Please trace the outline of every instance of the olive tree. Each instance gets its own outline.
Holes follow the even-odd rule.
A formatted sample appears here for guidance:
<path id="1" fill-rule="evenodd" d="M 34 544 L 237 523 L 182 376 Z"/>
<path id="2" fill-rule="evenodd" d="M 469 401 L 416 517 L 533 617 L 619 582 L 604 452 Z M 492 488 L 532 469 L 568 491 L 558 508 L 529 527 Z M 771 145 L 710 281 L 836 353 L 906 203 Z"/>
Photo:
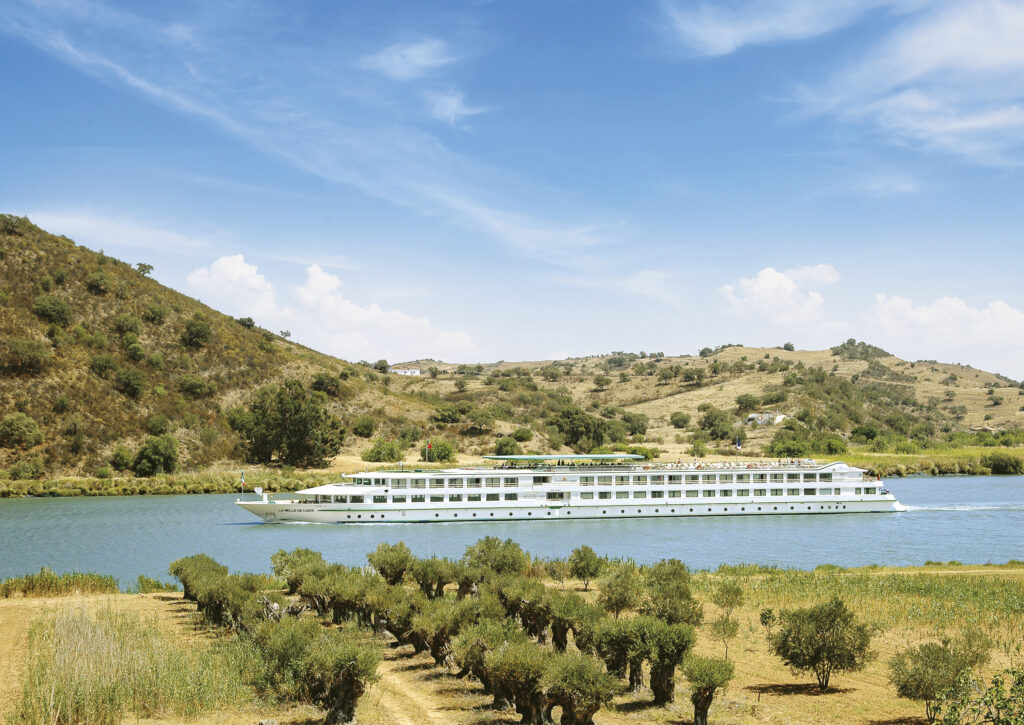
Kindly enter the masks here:
<path id="1" fill-rule="evenodd" d="M 684 663 L 684 674 L 690 683 L 691 693 L 691 701 L 694 707 L 693 725 L 708 725 L 708 713 L 716 691 L 724 688 L 733 677 L 734 669 L 732 664 L 723 660 L 690 655 Z"/>
<path id="2" fill-rule="evenodd" d="M 507 693 L 521 719 L 522 725 L 544 725 L 548 720 L 546 713 L 547 702 L 541 683 L 547 669 L 547 660 L 549 656 L 543 648 L 529 641 L 508 644 L 487 652 L 485 656 L 485 664 L 493 686 L 499 687 Z"/>
<path id="3" fill-rule="evenodd" d="M 675 686 L 675 671 L 693 647 L 696 637 L 694 628 L 688 624 L 669 624 L 659 621 L 657 625 L 650 628 L 650 683 L 656 705 L 664 705 L 674 700 Z"/>
<path id="4" fill-rule="evenodd" d="M 570 574 L 573 578 L 583 581 L 585 592 L 589 587 L 589 582 L 600 575 L 603 565 L 603 561 L 592 548 L 583 544 L 572 551 L 568 560 Z"/>
<path id="5" fill-rule="evenodd" d="M 414 564 L 415 558 L 406 544 L 402 542 L 392 545 L 382 542 L 375 550 L 367 556 L 368 563 L 391 585 L 400 585 L 406 574 Z"/>
<path id="6" fill-rule="evenodd" d="M 927 642 L 898 653 L 889 660 L 889 678 L 900 697 L 924 702 L 926 719 L 931 723 L 937 716 L 936 706 L 944 699 L 944 694 L 953 688 L 961 674 L 969 672 L 976 666 L 983 664 L 988 660 L 990 642 L 984 637 L 970 630 L 957 640 L 944 639 L 938 642 Z"/>
<path id="7" fill-rule="evenodd" d="M 544 672 L 542 682 L 548 702 L 548 710 L 555 706 L 560 706 L 562 710 L 561 725 L 592 725 L 594 714 L 617 694 L 620 685 L 614 678 L 602 671 L 599 663 L 590 656 L 575 654 L 562 654 L 552 659 Z"/>
<path id="8" fill-rule="evenodd" d="M 635 608 L 639 604 L 642 592 L 642 581 L 636 571 L 631 566 L 620 566 L 601 582 L 601 592 L 599 596 L 599 602 L 617 618 L 621 612 Z"/>
<path id="9" fill-rule="evenodd" d="M 859 671 L 875 658 L 869 644 L 874 630 L 867 624 L 858 622 L 854 613 L 837 597 L 816 606 L 781 612 L 779 630 L 772 635 L 769 641 L 772 653 L 778 656 L 795 672 L 814 672 L 821 692 L 827 690 L 832 672 Z"/>

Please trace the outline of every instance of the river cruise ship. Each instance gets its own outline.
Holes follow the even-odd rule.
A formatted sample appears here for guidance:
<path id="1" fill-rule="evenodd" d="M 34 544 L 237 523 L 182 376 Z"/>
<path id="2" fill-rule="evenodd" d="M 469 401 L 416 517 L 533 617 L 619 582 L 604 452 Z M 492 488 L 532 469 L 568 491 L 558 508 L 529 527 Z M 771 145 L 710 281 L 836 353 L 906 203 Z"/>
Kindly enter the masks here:
<path id="1" fill-rule="evenodd" d="M 906 507 L 864 470 L 839 462 L 800 461 L 645 464 L 639 456 L 623 454 L 595 455 L 515 456 L 486 456 L 500 463 L 494 467 L 380 471 L 345 475 L 343 482 L 327 484 L 275 499 L 257 489 L 258 500 L 237 500 L 236 504 L 267 522 L 308 522 L 354 524 L 662 517 L 864 513 L 906 511 Z"/>

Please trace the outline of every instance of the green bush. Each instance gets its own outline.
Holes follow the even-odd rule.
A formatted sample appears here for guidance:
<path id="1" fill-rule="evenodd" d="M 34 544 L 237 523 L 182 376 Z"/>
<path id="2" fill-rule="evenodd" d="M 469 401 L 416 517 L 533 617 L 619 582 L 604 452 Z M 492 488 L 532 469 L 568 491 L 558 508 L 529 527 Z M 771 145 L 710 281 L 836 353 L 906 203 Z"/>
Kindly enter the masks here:
<path id="1" fill-rule="evenodd" d="M 533 436 L 533 432 L 530 428 L 524 427 L 520 427 L 511 433 L 510 437 L 519 442 L 527 442 L 531 440 Z"/>
<path id="2" fill-rule="evenodd" d="M 208 344 L 212 336 L 212 331 L 208 322 L 199 315 L 196 315 L 187 322 L 181 337 L 182 344 L 191 349 L 198 349 L 203 347 Z"/>
<path id="3" fill-rule="evenodd" d="M 382 542 L 377 546 L 376 550 L 367 556 L 368 562 L 385 580 L 390 585 L 397 585 L 402 583 L 406 573 L 411 567 L 415 560 L 407 545 L 403 542 L 393 545 Z"/>
<path id="4" fill-rule="evenodd" d="M 352 429 L 355 434 L 364 438 L 368 438 L 373 435 L 373 433 L 377 425 L 376 421 L 373 417 L 364 415 L 358 418 L 353 425 Z"/>
<path id="5" fill-rule="evenodd" d="M 306 576 L 322 574 L 327 566 L 321 553 L 305 548 L 297 548 L 291 551 L 280 550 L 271 556 L 271 563 L 275 575 L 285 580 L 288 585 L 287 595 L 294 595 L 298 590 Z"/>
<path id="6" fill-rule="evenodd" d="M 196 601 L 198 594 L 198 590 L 206 580 L 222 578 L 228 576 L 228 569 L 204 553 L 176 559 L 169 566 L 169 574 L 179 580 L 182 584 L 184 599 Z"/>
<path id="7" fill-rule="evenodd" d="M 141 396 L 145 388 L 145 375 L 140 369 L 129 366 L 120 369 L 115 373 L 113 383 L 115 389 L 130 398 L 137 399 Z"/>
<path id="8" fill-rule="evenodd" d="M 91 371 L 98 376 L 105 379 L 114 371 L 118 369 L 118 363 L 115 358 L 107 354 L 94 355 L 90 360 L 89 365 Z"/>
<path id="9" fill-rule="evenodd" d="M 155 414 L 148 419 L 146 423 L 146 431 L 152 435 L 158 436 L 168 432 L 170 425 L 170 423 L 166 416 L 159 414 Z"/>
<path id="10" fill-rule="evenodd" d="M 582 545 L 572 551 L 568 560 L 570 574 L 574 578 L 584 582 L 584 592 L 589 588 L 589 583 L 600 575 L 604 562 L 595 552 L 592 548 L 586 545 Z"/>
<path id="11" fill-rule="evenodd" d="M 341 397 L 342 392 L 342 387 L 340 377 L 324 372 L 320 372 L 315 374 L 310 384 L 310 389 L 322 392 L 333 398 Z"/>
<path id="12" fill-rule="evenodd" d="M 162 435 L 158 437 L 149 437 L 136 454 L 131 468 L 137 476 L 148 477 L 162 473 L 172 473 L 176 470 L 178 461 L 177 444 L 175 438 L 169 435 Z"/>
<path id="13" fill-rule="evenodd" d="M 494 451 L 495 455 L 506 456 L 522 454 L 522 448 L 516 441 L 516 440 L 510 437 L 503 437 L 496 440 Z"/>
<path id="14" fill-rule="evenodd" d="M 420 459 L 427 462 L 440 462 L 438 463 L 453 462 L 456 460 L 456 449 L 453 443 L 442 439 L 436 439 L 422 446 L 420 452 Z"/>
<path id="15" fill-rule="evenodd" d="M 545 669 L 542 681 L 546 696 L 550 703 L 560 706 L 562 710 L 562 722 L 580 725 L 593 723 L 594 714 L 603 706 L 609 703 L 621 688 L 616 679 L 602 670 L 599 662 L 592 657 L 583 655 L 564 654 L 551 659 Z"/>
<path id="16" fill-rule="evenodd" d="M 361 454 L 362 460 L 370 462 L 395 462 L 403 459 L 404 453 L 398 441 L 381 438 L 377 438 L 370 447 Z"/>
<path id="17" fill-rule="evenodd" d="M 184 375 L 178 383 L 178 390 L 188 397 L 194 399 L 198 399 L 208 397 L 214 394 L 216 387 L 213 383 L 194 375 Z"/>
<path id="18" fill-rule="evenodd" d="M 131 453 L 122 445 L 115 449 L 109 460 L 111 467 L 115 470 L 121 472 L 128 470 L 132 467 L 133 457 Z"/>
<path id="19" fill-rule="evenodd" d="M 114 327 L 119 334 L 133 333 L 137 335 L 141 329 L 141 321 L 136 317 L 128 313 L 123 313 L 115 316 Z"/>
<path id="20" fill-rule="evenodd" d="M 18 412 L 6 414 L 0 422 L 0 447 L 29 449 L 43 441 L 43 435 L 36 421 L 24 413 Z"/>
<path id="21" fill-rule="evenodd" d="M 111 479 L 113 475 L 112 467 L 108 466 L 102 466 L 98 468 L 95 474 L 96 478 L 103 479 Z"/>
<path id="22" fill-rule="evenodd" d="M 144 575 L 139 575 L 134 586 L 132 587 L 131 591 L 141 594 L 164 592 L 175 592 L 179 590 L 178 586 L 169 582 L 163 582 L 157 579 Z"/>
<path id="23" fill-rule="evenodd" d="M 36 456 L 30 458 L 22 459 L 15 462 L 11 467 L 9 471 L 10 478 L 13 480 L 37 480 L 42 478 L 45 472 L 44 464 L 40 457 Z"/>
<path id="24" fill-rule="evenodd" d="M 161 325 L 165 321 L 167 314 L 167 310 L 163 307 L 157 304 L 150 304 L 142 314 L 142 319 L 147 322 L 156 325 Z"/>
<path id="25" fill-rule="evenodd" d="M 707 715 L 713 700 L 716 691 L 725 687 L 732 678 L 734 673 L 734 669 L 732 664 L 723 660 L 692 655 L 686 659 L 684 666 L 684 673 L 691 685 L 691 701 L 694 707 L 694 725 L 708 725 Z"/>
<path id="26" fill-rule="evenodd" d="M 113 282 L 109 276 L 102 271 L 96 271 L 87 278 L 86 285 L 89 292 L 96 295 L 104 295 L 113 287 Z"/>
<path id="27" fill-rule="evenodd" d="M 28 374 L 37 374 L 43 371 L 48 365 L 52 355 L 49 346 L 40 341 L 17 338 L 10 338 L 6 344 L 7 349 L 4 361 L 4 367 L 12 372 Z"/>
<path id="28" fill-rule="evenodd" d="M 529 557 L 516 542 L 510 539 L 502 540 L 492 536 L 488 536 L 467 547 L 461 561 L 471 568 L 488 571 L 498 575 L 515 574 L 523 574 L 530 563 Z"/>
<path id="29" fill-rule="evenodd" d="M 65 300 L 54 295 L 41 295 L 34 300 L 31 309 L 34 314 L 44 320 L 65 328 L 71 323 L 72 311 L 70 304 Z"/>

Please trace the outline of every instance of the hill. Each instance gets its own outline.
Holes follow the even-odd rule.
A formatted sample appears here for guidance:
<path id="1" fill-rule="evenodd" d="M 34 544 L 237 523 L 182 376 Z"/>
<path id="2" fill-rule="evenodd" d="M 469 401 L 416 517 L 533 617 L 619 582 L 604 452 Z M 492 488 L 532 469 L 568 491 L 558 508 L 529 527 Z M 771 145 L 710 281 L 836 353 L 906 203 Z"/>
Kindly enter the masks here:
<path id="1" fill-rule="evenodd" d="M 233 319 L 150 279 L 147 264 L 131 265 L 44 232 L 25 219 L 4 215 L 0 217 L 0 364 L 0 412 L 19 412 L 28 430 L 0 447 L 0 469 L 14 476 L 97 475 L 120 448 L 132 455 L 149 435 L 173 435 L 184 469 L 237 466 L 244 456 L 230 413 L 262 386 L 293 379 L 328 392 L 324 402 L 345 435 L 333 469 L 365 466 L 362 457 L 375 439 L 396 442 L 389 458 L 416 461 L 423 438 L 450 440 L 465 463 L 492 452 L 499 443 L 509 452 L 558 452 L 642 446 L 645 453 L 670 460 L 702 453 L 730 455 L 740 439 L 744 455 L 800 456 L 863 453 L 911 456 L 967 446 L 1020 446 L 1024 441 L 1024 387 L 1006 377 L 961 365 L 901 360 L 874 346 L 851 340 L 824 351 L 725 345 L 690 355 L 618 352 L 564 360 L 460 365 L 422 359 L 397 366 L 422 369 L 420 376 L 389 374 L 386 362 L 354 364 L 316 352 L 258 327 L 252 319 Z"/>

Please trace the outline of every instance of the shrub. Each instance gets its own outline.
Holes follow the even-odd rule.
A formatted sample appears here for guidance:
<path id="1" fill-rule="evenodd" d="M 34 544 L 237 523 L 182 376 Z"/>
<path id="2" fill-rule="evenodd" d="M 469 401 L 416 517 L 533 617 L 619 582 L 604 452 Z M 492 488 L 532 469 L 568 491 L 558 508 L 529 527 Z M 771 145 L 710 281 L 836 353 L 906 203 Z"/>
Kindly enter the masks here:
<path id="1" fill-rule="evenodd" d="M 106 354 L 100 354 L 92 357 L 89 364 L 90 369 L 93 373 L 102 378 L 106 378 L 114 371 L 118 369 L 118 364 L 115 358 Z"/>
<path id="2" fill-rule="evenodd" d="M 147 322 L 156 325 L 162 325 L 166 318 L 167 314 L 167 310 L 163 307 L 157 304 L 150 304 L 142 314 L 142 319 Z"/>
<path id="3" fill-rule="evenodd" d="M 210 340 L 212 336 L 212 331 L 208 322 L 197 314 L 187 322 L 181 337 L 182 344 L 191 349 L 198 349 L 204 347 Z"/>
<path id="4" fill-rule="evenodd" d="M 496 440 L 494 451 L 495 455 L 505 456 L 521 454 L 522 450 L 521 446 L 511 437 L 503 437 Z"/>
<path id="5" fill-rule="evenodd" d="M 12 338 L 7 341 L 7 352 L 4 362 L 4 367 L 15 373 L 36 374 L 43 371 L 47 366 L 51 358 L 51 352 L 49 346 L 40 341 L 17 338 Z"/>
<path id="6" fill-rule="evenodd" d="M 104 295 L 110 290 L 113 285 L 112 281 L 108 275 L 102 271 L 96 271 L 87 278 L 86 285 L 89 292 L 98 295 Z"/>
<path id="7" fill-rule="evenodd" d="M 140 370 L 131 366 L 127 366 L 118 370 L 114 376 L 114 388 L 129 398 L 135 399 L 139 398 L 143 393 L 145 386 L 145 378 L 144 373 Z"/>
<path id="8" fill-rule="evenodd" d="M 157 436 L 162 435 L 168 431 L 171 424 L 165 415 L 157 414 L 150 417 L 146 423 L 146 430 L 152 435 Z"/>
<path id="9" fill-rule="evenodd" d="M 362 460 L 370 462 L 394 462 L 402 460 L 404 456 L 404 452 L 398 441 L 381 438 L 377 438 L 369 448 L 361 454 Z"/>
<path id="10" fill-rule="evenodd" d="M 226 577 L 229 569 L 205 554 L 198 554 L 177 559 L 170 564 L 168 572 L 182 583 L 184 599 L 195 601 L 203 581 Z"/>
<path id="11" fill-rule="evenodd" d="M 133 458 L 130 452 L 123 445 L 117 447 L 114 451 L 109 460 L 111 467 L 120 472 L 128 470 L 132 467 Z"/>
<path id="12" fill-rule="evenodd" d="M 161 473 L 172 473 L 176 470 L 178 461 L 177 444 L 175 438 L 169 435 L 162 435 L 158 437 L 149 437 L 137 453 L 132 464 L 132 469 L 137 476 L 148 477 Z"/>
<path id="13" fill-rule="evenodd" d="M 255 328 L 255 321 L 250 317 L 245 317 L 243 318 L 238 318 L 236 321 L 243 327 L 247 329 L 251 329 Z"/>
<path id="14" fill-rule="evenodd" d="M 955 642 L 947 639 L 940 642 L 927 642 L 899 653 L 889 660 L 890 681 L 900 697 L 924 702 L 926 715 L 929 722 L 935 721 L 936 706 L 955 685 L 960 675 L 987 661 L 990 644 L 987 639 L 973 632 L 969 632 Z"/>
<path id="15" fill-rule="evenodd" d="M 135 362 L 139 362 L 145 358 L 145 351 L 139 342 L 132 342 L 125 346 L 125 353 L 129 360 Z"/>
<path id="16" fill-rule="evenodd" d="M 101 466 L 95 473 L 96 478 L 103 479 L 109 479 L 113 477 L 113 472 L 110 466 Z"/>
<path id="17" fill-rule="evenodd" d="M 44 567 L 37 573 L 0 580 L 0 598 L 8 598 L 16 596 L 27 597 L 48 597 L 75 594 L 91 594 L 114 593 L 119 592 L 116 577 L 92 573 L 70 572 L 58 575 L 51 568 Z"/>
<path id="18" fill-rule="evenodd" d="M 44 320 L 65 328 L 70 324 L 72 316 L 72 310 L 70 304 L 65 300 L 53 295 L 41 295 L 35 299 L 31 307 L 31 312 Z"/>
<path id="19" fill-rule="evenodd" d="M 178 383 L 178 388 L 180 392 L 190 398 L 197 399 L 208 397 L 214 394 L 216 387 L 213 383 L 194 375 L 184 375 Z"/>
<path id="20" fill-rule="evenodd" d="M 271 563 L 275 575 L 285 580 L 288 585 L 287 595 L 294 595 L 302 584 L 305 577 L 310 574 L 322 573 L 326 568 L 326 563 L 320 553 L 307 548 L 297 548 L 289 552 L 282 549 L 271 556 Z"/>
<path id="21" fill-rule="evenodd" d="M 621 415 L 621 420 L 625 425 L 629 434 L 634 436 L 639 435 L 645 435 L 648 425 L 648 418 L 645 414 L 628 412 Z"/>
<path id="22" fill-rule="evenodd" d="M 15 412 L 5 415 L 0 422 L 0 446 L 10 448 L 30 448 L 42 442 L 43 435 L 38 425 L 34 419 L 21 412 Z"/>
<path id="23" fill-rule="evenodd" d="M 511 437 L 518 442 L 526 442 L 531 440 L 533 436 L 533 431 L 529 428 L 521 427 L 512 432 Z"/>
<path id="24" fill-rule="evenodd" d="M 137 335 L 140 331 L 141 327 L 141 321 L 133 315 L 127 313 L 123 313 L 115 316 L 114 327 L 119 334 L 133 333 Z"/>
<path id="25" fill-rule="evenodd" d="M 357 435 L 364 438 L 369 438 L 373 433 L 377 425 L 376 420 L 370 416 L 360 416 L 353 425 L 353 432 Z"/>
<path id="26" fill-rule="evenodd" d="M 839 598 L 834 598 L 828 602 L 815 606 L 782 612 L 780 630 L 772 635 L 769 641 L 771 651 L 796 672 L 814 671 L 820 691 L 827 691 L 832 672 L 857 671 L 864 668 L 874 655 L 870 648 L 872 630 L 870 626 L 856 621 L 856 617 Z"/>
<path id="27" fill-rule="evenodd" d="M 456 460 L 456 450 L 454 444 L 448 441 L 441 439 L 437 439 L 421 446 L 420 459 L 427 462 L 452 462 Z"/>
<path id="28" fill-rule="evenodd" d="M 544 671 L 542 682 L 548 702 L 562 708 L 561 722 L 567 725 L 588 725 L 593 722 L 594 714 L 603 706 L 609 703 L 620 690 L 619 684 L 615 678 L 603 671 L 598 661 L 591 656 L 564 654 L 550 660 Z"/>
<path id="29" fill-rule="evenodd" d="M 157 579 L 144 575 L 139 575 L 134 586 L 130 590 L 140 594 L 164 592 L 175 592 L 179 590 L 178 586 L 169 582 L 163 582 Z"/>
<path id="30" fill-rule="evenodd" d="M 37 456 L 19 460 L 12 465 L 9 472 L 11 480 L 22 480 L 41 479 L 45 473 L 45 469 L 41 458 Z"/>
<path id="31" fill-rule="evenodd" d="M 467 547 L 461 561 L 471 568 L 486 570 L 498 575 L 511 574 L 522 574 L 529 564 L 529 557 L 516 542 L 509 539 L 503 541 L 495 537 L 488 536 Z"/>
<path id="32" fill-rule="evenodd" d="M 642 581 L 632 566 L 624 565 L 618 568 L 602 581 L 599 601 L 603 607 L 617 618 L 621 612 L 635 608 L 639 604 L 642 593 Z"/>
<path id="33" fill-rule="evenodd" d="M 340 378 L 325 372 L 320 372 L 315 374 L 310 386 L 311 389 L 322 392 L 331 397 L 340 397 L 342 390 Z"/>

